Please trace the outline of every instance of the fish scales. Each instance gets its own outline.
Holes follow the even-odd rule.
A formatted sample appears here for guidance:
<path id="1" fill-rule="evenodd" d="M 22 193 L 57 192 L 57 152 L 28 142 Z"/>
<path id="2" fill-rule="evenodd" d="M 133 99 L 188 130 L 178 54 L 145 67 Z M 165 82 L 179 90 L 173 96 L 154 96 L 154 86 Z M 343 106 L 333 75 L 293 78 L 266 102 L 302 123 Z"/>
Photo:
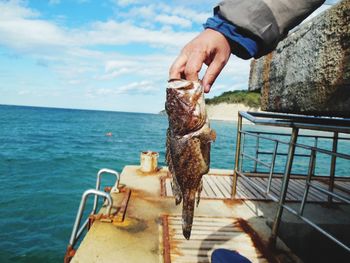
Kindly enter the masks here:
<path id="1" fill-rule="evenodd" d="M 183 222 L 182 226 L 184 235 L 186 239 L 190 238 L 193 219 L 196 194 L 197 192 L 197 205 L 198 205 L 202 188 L 202 176 L 209 172 L 210 160 L 210 145 L 211 141 L 215 140 L 215 132 L 210 129 L 209 123 L 205 108 L 205 103 L 203 89 L 202 85 L 198 82 L 194 82 L 185 80 L 176 80 L 170 81 L 167 90 L 167 98 L 165 106 L 169 121 L 169 127 L 167 132 L 166 155 L 166 160 L 171 174 L 173 178 L 172 185 L 176 205 L 183 202 L 182 216 Z"/>

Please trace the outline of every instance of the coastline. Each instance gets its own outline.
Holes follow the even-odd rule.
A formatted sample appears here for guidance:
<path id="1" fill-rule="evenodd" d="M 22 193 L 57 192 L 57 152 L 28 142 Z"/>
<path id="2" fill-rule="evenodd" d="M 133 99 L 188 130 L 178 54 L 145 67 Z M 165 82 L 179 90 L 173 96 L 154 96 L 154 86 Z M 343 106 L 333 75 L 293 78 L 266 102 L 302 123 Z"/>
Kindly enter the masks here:
<path id="1" fill-rule="evenodd" d="M 257 108 L 247 107 L 246 105 L 242 104 L 237 104 L 219 103 L 221 104 L 211 105 L 206 105 L 206 107 L 209 119 L 212 120 L 233 121 L 237 121 L 238 119 L 238 112 L 241 111 L 251 111 L 256 112 L 261 110 Z"/>

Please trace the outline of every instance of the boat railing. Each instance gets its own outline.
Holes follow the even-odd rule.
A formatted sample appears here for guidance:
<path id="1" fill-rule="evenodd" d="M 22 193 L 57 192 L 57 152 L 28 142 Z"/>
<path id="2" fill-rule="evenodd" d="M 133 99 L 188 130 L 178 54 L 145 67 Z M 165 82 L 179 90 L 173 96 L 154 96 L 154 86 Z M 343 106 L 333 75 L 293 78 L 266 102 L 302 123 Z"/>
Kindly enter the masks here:
<path id="1" fill-rule="evenodd" d="M 109 216 L 110 214 L 113 202 L 111 197 L 110 194 L 102 191 L 99 191 L 95 189 L 89 189 L 84 192 L 82 196 L 80 204 L 78 210 L 70 239 L 69 244 L 73 247 L 85 229 L 88 223 L 88 219 L 80 226 L 81 221 L 85 207 L 88 196 L 91 195 L 104 197 L 107 201 L 108 204 L 107 209 L 106 216 Z"/>
<path id="2" fill-rule="evenodd" d="M 73 227 L 68 246 L 66 252 L 64 260 L 65 263 L 68 263 L 74 255 L 75 251 L 74 247 L 89 224 L 89 217 L 82 223 L 81 223 L 87 200 L 89 196 L 93 195 L 94 197 L 93 207 L 89 215 L 95 215 L 97 210 L 99 197 L 103 197 L 105 202 L 107 200 L 107 206 L 105 216 L 107 219 L 110 215 L 113 203 L 112 197 L 109 192 L 114 193 L 118 193 L 119 191 L 118 185 L 119 187 L 120 176 L 118 172 L 111 169 L 104 168 L 99 170 L 97 174 L 96 185 L 95 189 L 90 189 L 85 191 L 82 195 L 81 201 L 79 206 Z M 114 186 L 106 188 L 104 192 L 100 190 L 101 184 L 101 178 L 103 174 L 111 174 L 115 176 L 116 180 Z"/>
<path id="3" fill-rule="evenodd" d="M 332 202 L 333 198 L 350 205 L 350 199 L 334 191 L 335 172 L 337 158 L 350 161 L 350 155 L 338 152 L 337 148 L 339 140 L 350 140 L 350 138 L 345 136 L 339 137 L 339 133 L 350 134 L 350 120 L 337 118 L 333 119 L 328 118 L 280 114 L 239 112 L 238 117 L 238 122 L 236 146 L 236 151 L 232 197 L 236 197 L 237 182 L 239 176 L 248 183 L 266 195 L 278 204 L 276 213 L 272 228 L 271 239 L 271 243 L 275 245 L 283 210 L 285 209 L 345 249 L 350 252 L 350 247 L 345 244 L 330 233 L 326 231 L 310 219 L 304 216 L 304 210 L 310 188 L 312 188 L 328 196 L 328 202 Z M 298 211 L 286 204 L 286 199 L 289 181 L 291 176 L 293 161 L 295 156 L 309 158 L 308 172 L 305 176 L 306 183 L 300 206 Z M 315 175 L 316 159 L 317 153 L 327 155 L 331 157 L 328 189 L 323 188 L 311 181 Z M 266 189 L 258 184 L 243 171 L 243 162 L 244 158 L 254 161 L 254 172 L 256 172 L 259 164 L 269 169 Z M 276 157 L 283 154 L 287 157 L 282 177 L 282 184 L 279 196 L 273 195 L 270 191 L 276 164 Z M 273 133 L 274 132 L 249 131 L 243 130 L 242 117 L 256 124 L 283 127 L 290 127 L 292 130 L 291 134 Z M 272 159 L 268 162 L 259 158 L 259 156 L 264 153 L 259 152 L 259 145 L 261 140 L 267 140 L 273 143 L 273 150 L 269 153 Z M 246 137 L 251 137 L 256 138 L 256 149 L 254 155 L 250 154 L 245 151 L 245 141 Z M 333 136 L 317 135 L 309 135 L 299 134 L 300 129 L 315 130 L 320 130 L 333 133 Z M 332 149 L 329 150 L 318 147 L 317 142 L 321 139 L 329 139 L 333 140 Z M 314 145 L 312 146 L 296 142 L 301 137 L 315 138 Z M 286 153 L 278 152 L 278 147 L 283 144 L 287 146 L 288 150 Z M 296 154 L 296 148 L 302 148 L 311 154 Z M 279 136 L 289 136 L 289 141 L 285 141 L 277 138 Z"/>
<path id="4" fill-rule="evenodd" d="M 110 174 L 115 176 L 116 178 L 116 182 L 114 186 L 112 187 L 110 191 L 113 193 L 118 193 L 119 191 L 118 184 L 119 186 L 120 177 L 119 173 L 117 171 L 110 169 L 106 168 L 102 168 L 104 169 L 99 170 L 97 174 L 96 185 L 95 189 L 98 190 L 100 190 L 101 182 L 101 178 L 103 174 Z M 99 196 L 95 194 L 93 207 L 92 214 L 95 214 L 97 209 L 98 201 Z"/>

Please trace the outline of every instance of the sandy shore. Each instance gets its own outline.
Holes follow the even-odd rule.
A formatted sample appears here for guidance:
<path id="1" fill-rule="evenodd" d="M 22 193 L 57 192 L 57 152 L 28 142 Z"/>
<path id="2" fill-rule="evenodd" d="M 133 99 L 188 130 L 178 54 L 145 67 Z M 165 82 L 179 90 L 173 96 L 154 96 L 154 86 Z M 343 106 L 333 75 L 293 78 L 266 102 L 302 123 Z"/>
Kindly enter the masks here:
<path id="1" fill-rule="evenodd" d="M 237 121 L 238 115 L 238 111 L 259 111 L 259 109 L 255 108 L 251 108 L 246 106 L 242 104 L 235 104 L 219 103 L 221 104 L 213 105 L 206 105 L 207 111 L 209 118 L 210 119 L 215 120 L 236 121 Z"/>

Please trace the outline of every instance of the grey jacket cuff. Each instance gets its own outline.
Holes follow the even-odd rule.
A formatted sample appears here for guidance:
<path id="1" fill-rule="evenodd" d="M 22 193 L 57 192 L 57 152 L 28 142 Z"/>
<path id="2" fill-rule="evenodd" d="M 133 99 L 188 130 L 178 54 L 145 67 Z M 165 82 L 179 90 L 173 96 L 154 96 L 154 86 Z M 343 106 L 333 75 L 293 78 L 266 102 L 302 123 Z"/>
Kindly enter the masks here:
<path id="1" fill-rule="evenodd" d="M 219 15 L 237 27 L 248 36 L 256 40 L 259 44 L 259 51 L 255 57 L 257 58 L 266 54 L 273 50 L 281 39 L 285 37 L 290 29 L 297 25 L 324 2 L 324 0 L 240 0 L 226 0 L 219 3 L 214 9 L 214 13 Z"/>

